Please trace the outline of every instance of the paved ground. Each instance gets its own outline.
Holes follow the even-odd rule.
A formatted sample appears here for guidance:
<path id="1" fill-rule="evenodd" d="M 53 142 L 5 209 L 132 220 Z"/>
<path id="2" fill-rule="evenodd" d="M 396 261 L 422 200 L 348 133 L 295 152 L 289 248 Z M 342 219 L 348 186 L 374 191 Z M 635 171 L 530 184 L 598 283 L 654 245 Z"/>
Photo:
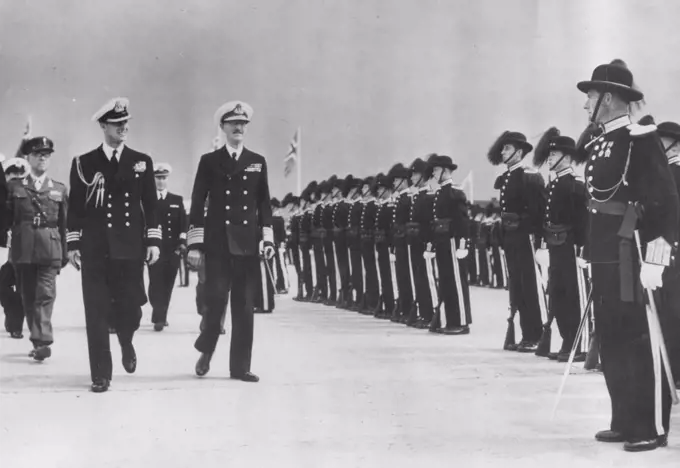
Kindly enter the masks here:
<path id="1" fill-rule="evenodd" d="M 29 341 L 0 337 L 0 464 L 4 467 L 213 467 L 442 467 L 447 466 L 486 467 L 680 467 L 680 421 L 677 409 L 669 447 L 644 454 L 625 454 L 619 445 L 597 444 L 591 436 L 609 424 L 609 406 L 602 376 L 575 367 L 554 422 L 549 419 L 563 366 L 543 359 L 501 351 L 506 315 L 506 292 L 473 289 L 474 323 L 471 336 L 445 337 L 332 308 L 303 304 L 279 296 L 275 314 L 257 317 L 253 370 L 263 378 L 257 385 L 228 380 L 228 342 L 223 336 L 208 377 L 200 380 L 192 374 L 197 354 L 192 347 L 198 325 L 192 288 L 176 288 L 169 319 L 171 326 L 161 333 L 152 332 L 148 309 L 135 342 L 139 358 L 137 374 L 127 376 L 121 366 L 119 349 L 114 348 L 115 378 L 109 393 L 97 395 L 88 392 L 89 380 L 81 296 L 77 274 L 69 267 L 59 278 L 59 294 L 55 313 L 56 339 L 53 358 L 41 364 L 28 360 Z"/>

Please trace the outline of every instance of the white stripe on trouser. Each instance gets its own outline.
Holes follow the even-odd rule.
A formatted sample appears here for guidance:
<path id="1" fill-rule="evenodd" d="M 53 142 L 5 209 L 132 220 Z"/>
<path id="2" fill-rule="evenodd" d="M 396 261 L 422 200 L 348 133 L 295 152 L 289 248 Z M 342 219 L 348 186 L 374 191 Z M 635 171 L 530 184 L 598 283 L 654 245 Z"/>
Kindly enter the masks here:
<path id="1" fill-rule="evenodd" d="M 288 271 L 288 266 L 286 263 L 286 258 L 284 254 L 284 249 L 279 249 L 279 258 L 281 266 L 281 268 L 284 280 L 284 287 L 288 290 L 290 290 L 290 281 Z"/>
<path id="2" fill-rule="evenodd" d="M 268 290 L 267 286 L 269 281 L 266 270 L 266 267 L 264 263 L 266 260 L 262 258 L 260 259 L 261 281 L 262 286 L 263 308 L 264 312 L 269 310 Z"/>
<path id="3" fill-rule="evenodd" d="M 407 264 L 408 269 L 411 288 L 411 293 L 413 302 L 416 302 L 416 298 L 414 280 L 414 272 L 412 263 L 411 250 L 411 245 L 407 243 L 407 258 L 408 266 Z"/>
<path id="4" fill-rule="evenodd" d="M 481 275 L 480 266 L 480 252 L 479 248 L 475 248 L 475 258 L 477 277 L 477 281 L 479 281 L 479 276 Z"/>
<path id="5" fill-rule="evenodd" d="M 492 253 L 490 248 L 486 248 L 485 251 L 487 259 L 487 264 L 488 264 L 487 268 L 488 272 L 488 281 L 490 286 L 495 286 L 495 277 L 494 270 L 493 266 Z"/>
<path id="6" fill-rule="evenodd" d="M 662 423 L 662 379 L 661 362 L 659 337 L 662 336 L 660 328 L 657 328 L 657 324 L 653 316 L 649 306 L 646 306 L 646 312 L 648 324 L 653 364 L 654 380 L 654 421 L 658 435 L 666 434 Z"/>
<path id="7" fill-rule="evenodd" d="M 336 282 L 336 291 L 333 292 L 337 294 L 337 290 L 342 284 L 339 268 L 336 246 L 335 242 L 332 243 L 332 248 L 335 268 Z M 330 291 L 329 293 L 329 298 L 330 296 Z"/>
<path id="8" fill-rule="evenodd" d="M 389 249 L 388 251 L 388 255 L 390 260 L 389 262 L 390 274 L 392 283 L 393 293 L 393 299 L 395 297 L 398 291 L 398 287 L 396 273 L 396 258 L 393 260 L 389 254 Z"/>
<path id="9" fill-rule="evenodd" d="M 380 296 L 382 289 L 382 284 L 380 272 L 379 257 L 377 246 L 375 246 L 374 249 L 376 268 L 377 279 L 378 289 L 378 295 Z"/>
<path id="10" fill-rule="evenodd" d="M 315 257 L 313 248 L 309 248 L 310 256 L 311 275 L 312 279 L 312 290 L 314 290 L 317 286 L 316 267 Z M 309 291 L 308 294 L 310 293 Z"/>
<path id="11" fill-rule="evenodd" d="M 579 266 L 578 261 L 577 249 L 574 245 L 574 249 L 576 264 L 576 272 L 578 289 L 579 305 L 581 313 L 580 316 L 583 317 L 583 314 L 586 313 L 586 295 L 584 272 Z M 588 329 L 585 329 L 581 342 L 581 352 L 586 353 L 588 352 L 590 345 L 590 334 Z"/>
<path id="12" fill-rule="evenodd" d="M 460 266 L 458 262 L 458 258 L 456 256 L 456 245 L 455 238 L 451 238 L 451 247 L 453 264 L 454 276 L 457 291 L 459 310 L 460 322 L 461 326 L 466 326 L 467 324 L 466 312 L 464 300 L 462 283 L 461 279 Z"/>
<path id="13" fill-rule="evenodd" d="M 543 323 L 547 322 L 548 318 L 547 317 L 546 297 L 542 285 L 541 274 L 540 270 L 536 261 L 536 253 L 534 247 L 533 240 L 533 236 L 530 236 L 529 241 L 532 253 L 532 260 L 535 272 L 535 276 L 538 302 L 541 315 L 541 319 Z"/>
<path id="14" fill-rule="evenodd" d="M 425 258 L 426 270 L 427 278 L 430 290 L 432 301 L 432 303 L 435 308 L 439 306 L 439 300 L 438 293 L 435 280 L 433 263 L 435 258 Z"/>
<path id="15" fill-rule="evenodd" d="M 505 253 L 502 247 L 499 247 L 498 250 L 502 268 L 503 282 L 504 286 L 509 287 L 508 282 L 508 276 L 507 261 L 505 255 Z"/>

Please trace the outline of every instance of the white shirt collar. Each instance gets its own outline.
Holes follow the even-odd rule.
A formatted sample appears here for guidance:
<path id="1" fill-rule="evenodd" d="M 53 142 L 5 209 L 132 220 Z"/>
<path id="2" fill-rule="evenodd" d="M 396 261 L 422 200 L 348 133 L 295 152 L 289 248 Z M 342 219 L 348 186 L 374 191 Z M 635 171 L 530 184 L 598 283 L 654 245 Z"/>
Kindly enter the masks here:
<path id="1" fill-rule="evenodd" d="M 555 174 L 557 179 L 565 175 L 569 174 L 573 174 L 573 168 L 570 166 L 568 166 Z"/>
<path id="2" fill-rule="evenodd" d="M 409 193 L 411 190 L 411 188 L 407 186 L 406 188 L 402 189 L 399 193 L 399 195 L 401 195 Z"/>
<path id="3" fill-rule="evenodd" d="M 443 187 L 449 185 L 453 185 L 453 181 L 452 179 L 448 179 L 444 181 L 440 184 L 440 187 Z"/>
<path id="4" fill-rule="evenodd" d="M 117 148 L 110 147 L 107 143 L 103 142 L 102 148 L 108 160 L 111 160 L 112 158 L 113 153 L 114 149 L 117 150 L 116 156 L 118 160 L 120 160 L 120 156 L 122 152 L 124 147 L 124 143 L 120 144 Z"/>
<path id="5" fill-rule="evenodd" d="M 225 145 L 226 149 L 229 154 L 229 155 L 233 157 L 233 154 L 236 153 L 236 158 L 234 159 L 238 160 L 243 150 L 243 145 L 239 145 L 239 147 L 237 148 L 231 147 L 228 143 L 226 144 Z"/>
<path id="6" fill-rule="evenodd" d="M 33 182 L 39 182 L 40 186 L 42 187 L 44 184 L 47 177 L 47 173 L 43 173 L 43 175 L 39 177 L 36 176 L 32 174 L 30 176 Z"/>
<path id="7" fill-rule="evenodd" d="M 159 191 L 157 190 L 158 197 L 159 199 L 164 198 L 166 198 L 168 193 L 167 189 L 163 189 L 165 190 Z"/>
<path id="8" fill-rule="evenodd" d="M 625 114 L 610 121 L 603 124 L 604 132 L 606 134 L 625 126 L 632 124 L 629 114 Z"/>
<path id="9" fill-rule="evenodd" d="M 512 172 L 517 169 L 521 167 L 522 165 L 522 161 L 520 161 L 516 163 L 509 167 L 508 168 L 508 172 Z"/>

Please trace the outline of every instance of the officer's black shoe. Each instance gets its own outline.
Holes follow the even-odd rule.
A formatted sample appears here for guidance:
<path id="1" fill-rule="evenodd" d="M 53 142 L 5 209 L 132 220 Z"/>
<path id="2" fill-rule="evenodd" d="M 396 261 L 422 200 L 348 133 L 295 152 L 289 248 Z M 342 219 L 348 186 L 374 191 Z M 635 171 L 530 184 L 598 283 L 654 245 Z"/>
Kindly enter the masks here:
<path id="1" fill-rule="evenodd" d="M 551 352 L 546 356 L 551 360 L 556 360 L 557 362 L 560 353 L 556 352 Z"/>
<path id="2" fill-rule="evenodd" d="M 103 378 L 95 378 L 91 386 L 91 391 L 94 393 L 101 393 L 105 392 L 109 389 L 110 383 L 111 382 L 107 379 Z"/>
<path id="3" fill-rule="evenodd" d="M 527 341 L 519 344 L 517 351 L 521 353 L 535 353 L 535 352 L 538 347 L 538 343 L 536 342 L 529 342 Z"/>
<path id="4" fill-rule="evenodd" d="M 10 333 L 10 337 L 16 339 L 22 339 L 23 337 L 23 335 L 21 331 L 14 331 Z"/>
<path id="5" fill-rule="evenodd" d="M 159 322 L 154 324 L 154 330 L 157 332 L 159 332 L 163 330 L 165 325 L 163 323 Z"/>
<path id="6" fill-rule="evenodd" d="M 254 383 L 259 382 L 259 377 L 256 375 L 250 372 L 245 372 L 247 373 L 239 374 L 231 374 L 229 378 L 239 380 L 246 382 L 250 382 Z"/>
<path id="7" fill-rule="evenodd" d="M 254 307 L 253 309 L 253 313 L 262 313 L 264 312 L 262 308 L 260 307 Z"/>
<path id="8" fill-rule="evenodd" d="M 169 324 L 166 320 L 164 323 L 165 328 L 166 327 L 170 325 Z"/>
<path id="9" fill-rule="evenodd" d="M 634 442 L 630 441 L 625 442 L 623 447 L 625 451 L 632 452 L 638 452 L 654 450 L 654 449 L 667 446 L 667 435 L 663 435 L 656 438 L 650 439 L 649 440 L 635 441 Z"/>
<path id="10" fill-rule="evenodd" d="M 587 355 L 587 353 L 577 352 L 574 357 L 573 363 L 574 362 L 585 362 Z M 565 352 L 567 353 L 560 353 L 558 357 L 558 362 L 568 362 L 570 354 L 570 352 Z"/>
<path id="11" fill-rule="evenodd" d="M 33 358 L 35 355 L 36 350 L 35 348 L 33 349 L 28 353 L 28 357 L 31 358 Z"/>
<path id="12" fill-rule="evenodd" d="M 519 345 L 515 343 L 511 343 L 504 346 L 504 350 L 511 351 L 517 351 L 519 346 Z"/>
<path id="13" fill-rule="evenodd" d="M 205 375 L 209 372 L 210 368 L 210 362 L 212 357 L 212 353 L 202 353 L 198 360 L 195 367 L 195 371 L 197 376 L 201 377 Z"/>
<path id="14" fill-rule="evenodd" d="M 462 327 L 457 327 L 445 328 L 441 330 L 441 333 L 447 335 L 458 335 L 469 334 L 470 332 L 469 326 L 460 326 Z"/>
<path id="15" fill-rule="evenodd" d="M 33 359 L 37 361 L 42 361 L 51 356 L 51 348 L 47 345 L 41 345 L 34 349 Z"/>
<path id="16" fill-rule="evenodd" d="M 136 369 L 137 361 L 136 353 L 132 343 L 122 345 L 122 363 L 125 370 L 129 373 L 134 373 Z"/>
<path id="17" fill-rule="evenodd" d="M 601 442 L 612 443 L 625 442 L 624 436 L 620 433 L 616 431 L 610 430 L 603 430 L 595 433 L 595 439 Z"/>

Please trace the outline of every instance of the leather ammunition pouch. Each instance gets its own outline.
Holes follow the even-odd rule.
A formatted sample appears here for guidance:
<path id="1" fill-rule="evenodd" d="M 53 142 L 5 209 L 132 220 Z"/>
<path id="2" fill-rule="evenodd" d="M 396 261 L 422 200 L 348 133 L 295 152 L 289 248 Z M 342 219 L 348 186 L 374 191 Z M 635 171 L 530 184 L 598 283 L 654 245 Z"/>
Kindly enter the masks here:
<path id="1" fill-rule="evenodd" d="M 393 237 L 396 239 L 402 239 L 406 237 L 406 229 L 404 225 L 394 225 L 393 228 Z"/>
<path id="2" fill-rule="evenodd" d="M 449 218 L 443 218 L 441 219 L 437 219 L 432 222 L 432 227 L 434 234 L 438 237 L 442 237 L 444 236 L 449 237 L 451 234 L 451 230 L 452 220 Z"/>
<path id="3" fill-rule="evenodd" d="M 387 236 L 385 230 L 379 229 L 378 229 L 374 231 L 374 239 L 376 244 L 382 244 L 386 242 L 387 240 Z"/>
<path id="4" fill-rule="evenodd" d="M 348 227 L 346 230 L 346 234 L 347 238 L 353 240 L 357 239 L 359 234 L 359 230 L 358 227 Z"/>
<path id="5" fill-rule="evenodd" d="M 504 231 L 512 232 L 517 230 L 520 228 L 522 219 L 521 216 L 515 213 L 501 213 L 501 220 Z"/>
<path id="6" fill-rule="evenodd" d="M 419 238 L 420 236 L 420 224 L 415 222 L 408 222 L 410 223 L 406 223 L 405 227 L 406 233 L 406 237 L 410 240 L 415 240 Z"/>
<path id="7" fill-rule="evenodd" d="M 332 231 L 333 231 L 334 235 L 340 235 L 344 233 L 345 231 L 345 229 L 340 227 L 334 227 Z"/>
<path id="8" fill-rule="evenodd" d="M 361 240 L 365 242 L 372 242 L 373 240 L 373 235 L 372 231 L 366 230 L 362 230 L 361 233 Z"/>
<path id="9" fill-rule="evenodd" d="M 322 239 L 326 238 L 327 234 L 327 233 L 326 229 L 322 228 L 315 228 L 312 232 L 312 238 L 318 239 Z"/>
<path id="10" fill-rule="evenodd" d="M 547 246 L 559 246 L 564 244 L 567 240 L 572 230 L 571 226 L 567 225 L 549 224 L 544 225 L 544 236 Z"/>

